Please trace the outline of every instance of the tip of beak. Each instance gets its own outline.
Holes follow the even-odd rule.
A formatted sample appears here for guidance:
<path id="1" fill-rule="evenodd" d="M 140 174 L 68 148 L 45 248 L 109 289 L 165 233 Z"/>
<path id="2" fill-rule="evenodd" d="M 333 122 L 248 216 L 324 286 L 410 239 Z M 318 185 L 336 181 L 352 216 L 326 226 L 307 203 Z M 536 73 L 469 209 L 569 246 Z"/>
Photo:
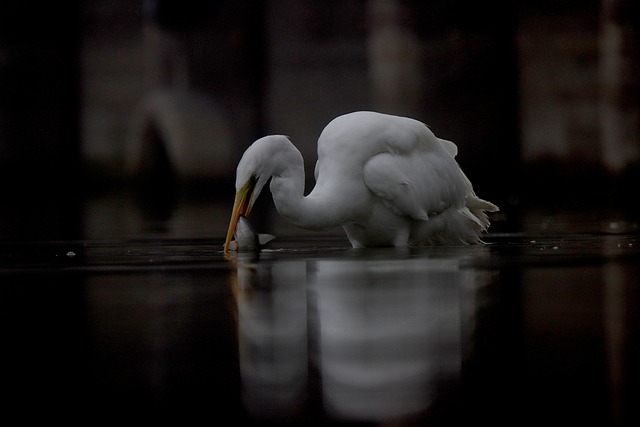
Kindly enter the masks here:
<path id="1" fill-rule="evenodd" d="M 229 252 L 229 248 L 232 240 L 233 235 L 235 231 L 231 231 L 231 227 L 228 232 L 228 234 L 225 240 L 224 246 L 223 249 L 224 253 L 228 253 Z"/>
<path id="2" fill-rule="evenodd" d="M 227 233 L 227 234 L 224 245 L 224 253 L 228 253 L 229 251 L 229 247 L 236 230 L 237 224 L 239 217 L 236 213 L 234 208 L 234 212 L 232 215 Z"/>
<path id="3" fill-rule="evenodd" d="M 225 241 L 224 248 L 224 253 L 229 253 L 229 247 L 236 230 L 240 215 L 242 215 L 243 205 L 243 201 L 236 198 L 233 208 L 228 230 Z"/>
<path id="4" fill-rule="evenodd" d="M 240 216 L 248 216 L 251 209 L 251 199 L 255 184 L 255 178 L 253 175 L 252 178 L 236 195 L 232 211 L 232 213 L 226 238 L 224 246 L 224 253 L 228 253 L 231 241 L 236 231 L 237 224 Z"/>

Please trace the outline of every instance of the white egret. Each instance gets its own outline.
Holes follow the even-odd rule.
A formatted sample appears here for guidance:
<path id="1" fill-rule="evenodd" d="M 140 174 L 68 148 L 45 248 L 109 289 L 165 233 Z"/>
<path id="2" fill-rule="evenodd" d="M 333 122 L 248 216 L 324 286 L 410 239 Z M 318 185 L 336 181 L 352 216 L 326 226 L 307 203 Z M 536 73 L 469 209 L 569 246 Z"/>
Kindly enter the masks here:
<path id="1" fill-rule="evenodd" d="M 366 111 L 360 111 L 338 116 L 326 126 L 319 137 L 317 150 L 318 158 L 315 168 L 315 188 L 305 197 L 305 175 L 302 155 L 286 136 L 272 135 L 258 139 L 244 153 L 237 167 L 235 200 L 224 248 L 227 253 L 240 216 L 247 216 L 264 186 L 269 180 L 274 203 L 280 215 L 296 226 L 304 229 L 319 230 L 342 226 L 353 247 L 385 246 L 450 245 L 479 243 L 490 223 L 486 211 L 498 211 L 497 206 L 476 196 L 471 183 L 456 162 L 457 146 L 452 142 L 437 138 L 425 124 L 414 119 Z"/>

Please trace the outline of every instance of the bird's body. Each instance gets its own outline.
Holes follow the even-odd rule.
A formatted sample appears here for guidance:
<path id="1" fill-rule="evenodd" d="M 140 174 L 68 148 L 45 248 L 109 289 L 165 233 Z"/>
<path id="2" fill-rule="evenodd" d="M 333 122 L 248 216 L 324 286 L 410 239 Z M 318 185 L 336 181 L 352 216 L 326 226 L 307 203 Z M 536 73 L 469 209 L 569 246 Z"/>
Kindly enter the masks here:
<path id="1" fill-rule="evenodd" d="M 247 214 L 264 185 L 271 178 L 270 188 L 276 208 L 283 217 L 298 227 L 306 229 L 325 229 L 342 225 L 353 247 L 392 246 L 399 247 L 421 245 L 448 244 L 452 245 L 478 243 L 489 222 L 485 211 L 497 211 L 496 206 L 476 196 L 470 183 L 455 160 L 457 148 L 453 143 L 437 138 L 424 123 L 409 118 L 362 111 L 337 117 L 325 127 L 318 140 L 318 158 L 315 169 L 316 185 L 305 197 L 304 168 L 301 154 L 286 136 L 272 135 L 259 139 L 247 149 L 237 168 L 236 187 L 236 201 L 225 248 L 227 248 L 238 216 Z"/>

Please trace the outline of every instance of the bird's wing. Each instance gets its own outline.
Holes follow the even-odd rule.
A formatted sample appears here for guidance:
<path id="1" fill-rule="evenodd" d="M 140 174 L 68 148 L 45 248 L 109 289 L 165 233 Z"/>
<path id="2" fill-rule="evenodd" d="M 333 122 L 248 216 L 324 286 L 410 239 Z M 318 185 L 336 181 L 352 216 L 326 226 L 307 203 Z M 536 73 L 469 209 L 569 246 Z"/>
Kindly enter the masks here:
<path id="1" fill-rule="evenodd" d="M 463 204 L 464 196 L 473 192 L 468 181 L 455 160 L 457 153 L 457 146 L 452 142 L 438 138 L 423 124 L 416 121 L 409 121 L 400 126 L 389 129 L 387 134 L 383 135 L 386 147 L 384 151 L 373 156 L 363 166 L 363 179 L 366 185 L 383 203 L 397 214 L 409 216 L 416 219 L 427 220 L 430 214 L 440 212 L 449 207 Z"/>
<path id="2" fill-rule="evenodd" d="M 441 151 L 420 151 L 409 154 L 380 153 L 374 156 L 366 163 L 363 169 L 363 179 L 365 184 L 380 200 L 385 205 L 399 215 L 404 215 L 421 220 L 428 220 L 430 214 L 442 212 L 446 208 L 459 204 L 469 192 L 464 177 L 457 163 L 449 154 Z"/>

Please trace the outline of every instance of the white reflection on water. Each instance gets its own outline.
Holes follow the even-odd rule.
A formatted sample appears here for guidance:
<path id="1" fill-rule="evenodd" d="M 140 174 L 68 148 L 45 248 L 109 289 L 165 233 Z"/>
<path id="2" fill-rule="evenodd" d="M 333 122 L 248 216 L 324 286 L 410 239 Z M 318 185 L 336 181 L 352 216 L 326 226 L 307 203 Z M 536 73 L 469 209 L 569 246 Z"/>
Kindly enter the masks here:
<path id="1" fill-rule="evenodd" d="M 469 271 L 459 270 L 457 260 L 408 259 L 390 262 L 366 261 L 355 262 L 333 261 L 319 262 L 314 278 L 313 295 L 317 312 L 317 331 L 319 342 L 319 362 L 322 379 L 325 408 L 331 414 L 352 419 L 381 421 L 423 411 L 429 404 L 434 383 L 444 376 L 455 376 L 460 372 L 461 336 L 460 290 L 465 280 L 470 280 Z"/>
<path id="2" fill-rule="evenodd" d="M 240 264 L 237 270 L 238 288 L 238 321 L 240 368 L 245 407 L 250 414 L 258 418 L 287 418 L 299 413 L 306 398 L 307 376 L 307 328 L 306 267 L 304 262 L 284 262 L 264 265 Z"/>
<path id="3" fill-rule="evenodd" d="M 458 380 L 461 368 L 463 331 L 471 324 L 473 305 L 468 303 L 480 277 L 473 269 L 461 268 L 459 258 L 404 258 L 398 259 L 372 259 L 292 260 L 250 263 L 239 260 L 237 274 L 239 289 L 238 297 L 240 364 L 244 392 L 243 400 L 248 412 L 259 419 L 289 419 L 303 413 L 305 407 L 316 405 L 311 400 L 320 396 L 322 408 L 327 416 L 338 419 L 380 422 L 421 415 L 428 409 L 439 387 Z"/>

